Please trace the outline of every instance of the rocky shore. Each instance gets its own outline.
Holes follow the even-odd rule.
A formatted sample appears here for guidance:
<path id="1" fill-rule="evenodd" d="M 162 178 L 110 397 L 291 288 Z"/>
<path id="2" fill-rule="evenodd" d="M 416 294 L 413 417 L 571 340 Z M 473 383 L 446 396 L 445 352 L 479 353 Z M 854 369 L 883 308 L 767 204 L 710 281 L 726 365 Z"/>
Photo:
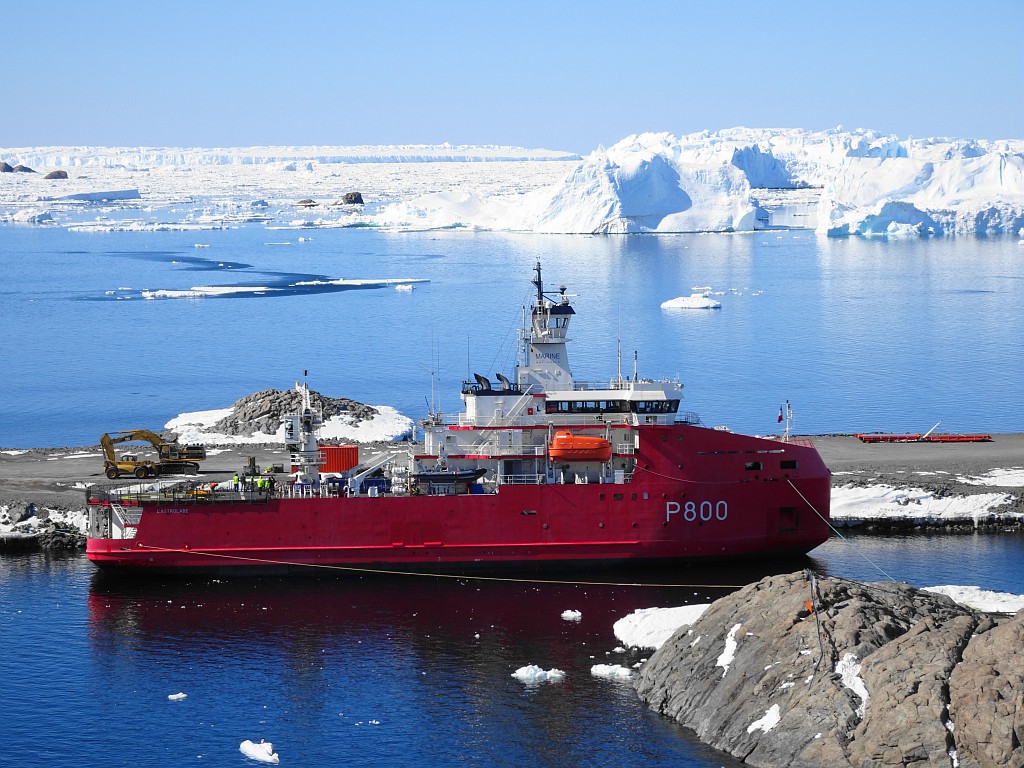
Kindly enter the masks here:
<path id="1" fill-rule="evenodd" d="M 636 687 L 641 698 L 655 710 L 694 730 L 701 740 L 754 766 L 817 768 L 821 766 L 1022 766 L 1024 755 L 1024 610 L 1013 617 L 990 616 L 962 606 L 943 596 L 888 582 L 865 584 L 801 572 L 765 578 L 713 603 L 693 625 L 679 630 L 643 665 Z"/>

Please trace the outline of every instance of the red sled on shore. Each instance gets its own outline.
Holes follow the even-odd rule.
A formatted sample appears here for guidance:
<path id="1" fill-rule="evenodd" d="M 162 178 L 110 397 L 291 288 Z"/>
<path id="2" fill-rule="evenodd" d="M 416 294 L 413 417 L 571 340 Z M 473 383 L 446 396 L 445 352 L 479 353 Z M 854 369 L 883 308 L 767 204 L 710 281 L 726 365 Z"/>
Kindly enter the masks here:
<path id="1" fill-rule="evenodd" d="M 923 435 L 919 433 L 915 434 L 860 433 L 855 436 L 864 443 L 903 443 L 912 442 L 945 443 L 986 442 L 992 442 L 991 434 L 927 434 Z"/>

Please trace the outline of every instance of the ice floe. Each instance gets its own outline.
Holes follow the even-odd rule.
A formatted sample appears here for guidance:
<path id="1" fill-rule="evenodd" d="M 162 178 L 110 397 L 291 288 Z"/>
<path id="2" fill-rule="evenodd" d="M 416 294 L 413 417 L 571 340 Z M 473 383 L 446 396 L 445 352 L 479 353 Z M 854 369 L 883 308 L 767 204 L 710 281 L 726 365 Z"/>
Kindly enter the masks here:
<path id="1" fill-rule="evenodd" d="M 255 761 L 272 764 L 279 764 L 279 758 L 278 754 L 274 752 L 272 743 L 263 741 L 256 743 L 247 739 L 240 743 L 239 749 L 245 756 Z"/>
<path id="2" fill-rule="evenodd" d="M 591 667 L 591 675 L 598 677 L 602 677 L 614 679 L 627 679 L 631 677 L 633 673 L 630 669 L 621 665 L 614 665 L 598 664 Z"/>
<path id="3" fill-rule="evenodd" d="M 565 678 L 565 672 L 556 668 L 545 670 L 538 666 L 532 664 L 521 667 L 514 672 L 511 676 L 529 685 L 534 685 L 546 682 L 559 682 Z"/>
<path id="4" fill-rule="evenodd" d="M 662 309 L 718 309 L 722 307 L 721 302 L 710 298 L 707 294 L 699 293 L 694 293 L 689 296 L 682 296 L 665 301 L 660 305 Z"/>

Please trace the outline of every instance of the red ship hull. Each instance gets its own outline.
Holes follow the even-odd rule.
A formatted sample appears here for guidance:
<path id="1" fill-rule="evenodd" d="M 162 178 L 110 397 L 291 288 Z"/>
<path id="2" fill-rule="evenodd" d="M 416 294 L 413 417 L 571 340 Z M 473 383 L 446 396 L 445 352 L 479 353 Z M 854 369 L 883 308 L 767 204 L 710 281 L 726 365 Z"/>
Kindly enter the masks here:
<path id="1" fill-rule="evenodd" d="M 624 483 L 504 485 L 494 494 L 427 495 L 174 502 L 141 499 L 141 512 L 131 538 L 88 538 L 88 558 L 102 568 L 158 572 L 264 572 L 327 567 L 403 570 L 462 570 L 562 564 L 645 564 L 804 554 L 828 538 L 830 473 L 813 447 L 676 424 L 640 428 L 634 476 Z"/>

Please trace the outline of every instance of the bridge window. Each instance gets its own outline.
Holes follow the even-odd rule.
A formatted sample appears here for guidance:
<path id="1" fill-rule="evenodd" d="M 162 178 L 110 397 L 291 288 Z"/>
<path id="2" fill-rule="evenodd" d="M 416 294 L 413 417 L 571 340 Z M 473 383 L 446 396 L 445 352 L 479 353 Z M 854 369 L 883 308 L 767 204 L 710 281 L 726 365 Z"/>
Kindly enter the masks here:
<path id="1" fill-rule="evenodd" d="M 633 412 L 640 413 L 673 413 L 678 412 L 679 400 L 657 400 L 653 401 L 636 401 L 631 404 Z"/>
<path id="2" fill-rule="evenodd" d="M 553 414 L 595 414 L 629 412 L 628 401 L 553 401 L 549 400 L 546 405 L 546 413 Z"/>

